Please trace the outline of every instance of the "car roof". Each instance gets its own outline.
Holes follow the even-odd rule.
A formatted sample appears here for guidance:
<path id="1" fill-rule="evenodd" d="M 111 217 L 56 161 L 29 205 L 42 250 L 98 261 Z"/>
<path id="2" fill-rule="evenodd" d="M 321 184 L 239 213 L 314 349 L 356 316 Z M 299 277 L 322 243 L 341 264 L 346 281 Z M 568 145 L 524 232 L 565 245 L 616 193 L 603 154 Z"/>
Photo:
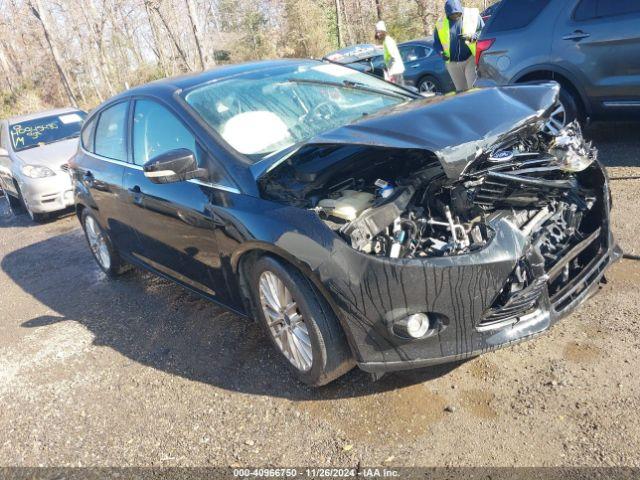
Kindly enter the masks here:
<path id="1" fill-rule="evenodd" d="M 432 47 L 434 42 L 434 40 L 433 36 L 429 36 L 421 38 L 412 40 L 400 43 L 399 46 L 404 46 L 414 44 L 422 44 L 426 46 Z"/>
<path id="2" fill-rule="evenodd" d="M 356 44 L 327 54 L 324 58 L 330 61 L 344 64 L 353 63 L 368 58 L 378 56 L 383 54 L 382 46 L 371 44 Z"/>
<path id="3" fill-rule="evenodd" d="M 67 107 L 63 108 L 54 109 L 16 116 L 11 117 L 7 119 L 7 123 L 16 123 L 29 121 L 45 117 L 70 113 L 82 111 L 80 109 L 71 107 Z"/>
<path id="4" fill-rule="evenodd" d="M 214 81 L 221 80 L 243 74 L 273 69 L 284 66 L 291 65 L 313 65 L 321 62 L 318 60 L 287 59 L 283 60 L 270 60 L 250 62 L 238 64 L 220 66 L 201 72 L 163 79 L 158 80 L 139 86 L 133 88 L 124 92 L 109 100 L 108 103 L 115 99 L 148 93 L 163 94 L 170 94 L 178 90 L 184 90 Z"/>

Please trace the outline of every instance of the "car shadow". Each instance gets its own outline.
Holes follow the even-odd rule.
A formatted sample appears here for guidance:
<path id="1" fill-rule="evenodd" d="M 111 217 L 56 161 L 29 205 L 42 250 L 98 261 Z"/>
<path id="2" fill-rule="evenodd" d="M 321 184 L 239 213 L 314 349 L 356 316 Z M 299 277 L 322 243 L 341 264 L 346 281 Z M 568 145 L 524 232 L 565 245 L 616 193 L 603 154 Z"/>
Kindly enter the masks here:
<path id="1" fill-rule="evenodd" d="M 421 383 L 448 374 L 463 362 L 386 375 L 374 383 L 369 375 L 357 369 L 321 389 L 313 389 L 297 382 L 256 323 L 219 307 L 166 280 L 136 269 L 115 280 L 107 278 L 95 264 L 79 228 L 70 231 L 8 253 L 0 263 L 1 268 L 22 289 L 55 313 L 30 319 L 21 325 L 25 328 L 43 328 L 63 322 L 78 321 L 94 335 L 93 344 L 111 348 L 134 361 L 170 374 L 237 392 L 288 398 L 294 400 L 322 400 L 363 396 Z"/>
<path id="2" fill-rule="evenodd" d="M 12 211 L 9 205 L 6 195 L 4 196 L 0 196 L 0 228 L 15 227 L 26 228 L 35 227 L 40 225 L 54 222 L 63 218 L 69 217 L 75 213 L 75 209 L 72 207 L 56 212 L 49 214 L 47 218 L 41 222 L 36 222 L 32 221 L 26 212 L 22 210 L 16 211 Z"/>

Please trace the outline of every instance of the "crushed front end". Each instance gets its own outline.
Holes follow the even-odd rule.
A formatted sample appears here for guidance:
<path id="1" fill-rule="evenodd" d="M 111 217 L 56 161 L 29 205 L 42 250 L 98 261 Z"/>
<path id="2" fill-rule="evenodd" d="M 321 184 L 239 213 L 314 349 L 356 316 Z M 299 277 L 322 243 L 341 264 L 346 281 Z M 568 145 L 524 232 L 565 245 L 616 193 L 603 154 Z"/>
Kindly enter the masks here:
<path id="1" fill-rule="evenodd" d="M 298 154 L 296 161 L 265 180 L 271 196 L 314 211 L 340 240 L 333 241 L 330 256 L 313 267 L 342 322 L 360 367 L 369 372 L 385 372 L 465 359 L 540 334 L 590 296 L 603 278 L 605 269 L 621 255 L 608 225 L 611 200 L 606 172 L 597 159 L 597 150 L 583 138 L 578 124 L 572 124 L 561 131 L 550 131 L 545 125 L 544 108 L 526 120 L 470 151 L 465 145 L 466 163 L 448 163 L 441 151 L 346 145 L 311 146 Z M 450 148 L 445 152 L 449 161 L 457 154 Z M 316 172 L 312 169 L 321 162 L 324 167 Z"/>

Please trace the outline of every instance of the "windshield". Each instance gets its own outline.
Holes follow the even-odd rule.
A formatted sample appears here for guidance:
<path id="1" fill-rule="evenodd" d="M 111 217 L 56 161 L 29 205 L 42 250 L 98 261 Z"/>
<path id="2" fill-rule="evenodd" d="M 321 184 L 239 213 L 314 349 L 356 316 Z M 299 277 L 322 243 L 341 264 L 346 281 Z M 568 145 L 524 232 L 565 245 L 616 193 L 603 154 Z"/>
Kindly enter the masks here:
<path id="1" fill-rule="evenodd" d="M 48 144 L 70 138 L 78 137 L 82 123 L 86 115 L 84 112 L 78 111 L 57 115 L 48 116 L 32 120 L 11 124 L 9 130 L 12 146 L 14 151 L 18 152 L 26 149 Z"/>
<path id="2" fill-rule="evenodd" d="M 405 90 L 373 77 L 343 66 L 315 63 L 282 67 L 265 71 L 252 72 L 195 88 L 186 95 L 185 99 L 196 111 L 232 148 L 256 161 L 270 154 L 311 138 L 323 132 L 343 125 L 386 108 L 412 100 L 412 95 Z"/>

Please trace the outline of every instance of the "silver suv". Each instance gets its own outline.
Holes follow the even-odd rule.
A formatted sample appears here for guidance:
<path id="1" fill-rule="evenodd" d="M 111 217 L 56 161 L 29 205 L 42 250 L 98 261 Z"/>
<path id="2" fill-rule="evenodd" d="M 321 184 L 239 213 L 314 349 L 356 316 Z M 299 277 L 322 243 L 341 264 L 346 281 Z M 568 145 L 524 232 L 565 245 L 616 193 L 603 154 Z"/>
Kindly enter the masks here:
<path id="1" fill-rule="evenodd" d="M 554 123 L 559 127 L 575 119 L 640 116 L 640 0 L 503 0 L 487 24 L 479 40 L 476 58 L 479 74 L 478 86 L 500 85 L 553 79 L 561 85 L 560 105 L 554 115 Z"/>

